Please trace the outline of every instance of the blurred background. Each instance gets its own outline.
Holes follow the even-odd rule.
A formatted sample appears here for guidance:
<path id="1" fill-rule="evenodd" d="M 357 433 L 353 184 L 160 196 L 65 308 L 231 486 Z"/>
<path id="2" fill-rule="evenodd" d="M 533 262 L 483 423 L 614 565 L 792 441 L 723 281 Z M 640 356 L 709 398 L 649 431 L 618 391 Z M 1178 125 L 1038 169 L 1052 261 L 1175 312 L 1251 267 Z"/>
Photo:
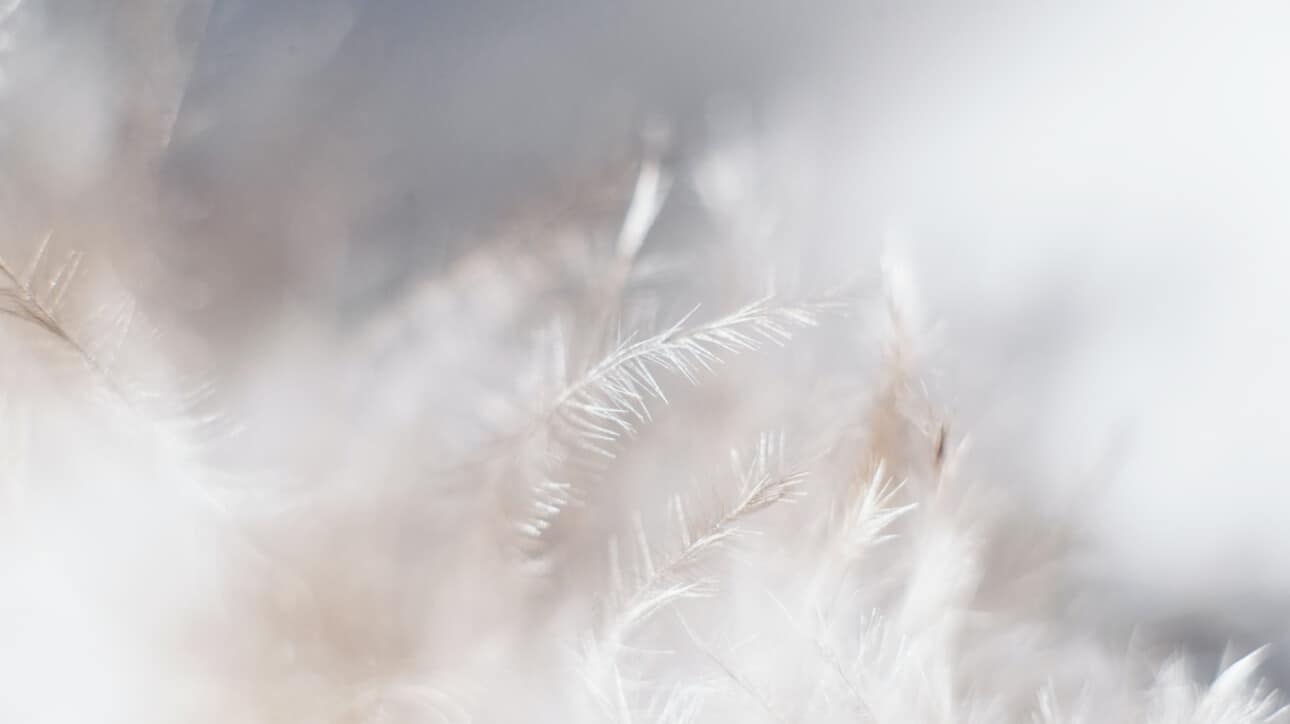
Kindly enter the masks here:
<path id="1" fill-rule="evenodd" d="M 0 7 L 0 154 L 5 252 L 27 254 L 49 223 L 105 255 L 155 319 L 191 333 L 219 383 L 223 402 L 254 430 L 242 455 L 264 461 L 293 445 L 282 424 L 302 400 L 335 392 L 320 355 L 334 330 L 349 330 L 501 237 L 527 250 L 551 243 L 550 225 L 617 212 L 641 155 L 659 158 L 673 185 L 660 221 L 677 247 L 690 249 L 718 222 L 753 236 L 778 223 L 794 230 L 762 259 L 784 277 L 813 279 L 840 269 L 863 271 L 895 258 L 908 273 L 927 355 L 984 472 L 1029 484 L 1050 507 L 1077 515 L 1091 544 L 1086 566 L 1107 615 L 1157 622 L 1205 652 L 1229 642 L 1285 641 L 1290 559 L 1286 368 L 1290 368 L 1290 133 L 1290 6 L 1280 2 L 1117 3 L 660 0 L 656 2 L 345 0 L 5 0 Z M 696 209 L 715 203 L 737 210 L 732 221 Z M 469 333 L 440 342 L 469 347 Z"/>

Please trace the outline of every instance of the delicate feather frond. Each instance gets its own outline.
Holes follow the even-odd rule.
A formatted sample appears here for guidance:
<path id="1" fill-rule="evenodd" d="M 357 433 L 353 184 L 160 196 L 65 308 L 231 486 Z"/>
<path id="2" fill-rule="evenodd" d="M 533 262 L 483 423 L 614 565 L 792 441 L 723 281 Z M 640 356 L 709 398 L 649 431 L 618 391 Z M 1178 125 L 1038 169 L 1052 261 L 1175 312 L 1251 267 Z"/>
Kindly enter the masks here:
<path id="1" fill-rule="evenodd" d="M 603 620 L 590 643 L 593 656 L 613 660 L 626 638 L 659 611 L 680 600 L 710 595 L 714 590 L 712 582 L 703 578 L 691 578 L 685 574 L 703 557 L 745 531 L 741 526 L 746 518 L 775 504 L 795 497 L 806 474 L 799 472 L 784 472 L 773 437 L 764 435 L 755 456 L 744 466 L 737 453 L 732 454 L 738 478 L 738 493 L 734 503 L 706 524 L 689 519 L 679 498 L 674 500 L 673 508 L 678 518 L 679 548 L 657 561 L 643 530 L 638 527 L 639 561 L 634 582 L 625 582 L 616 544 L 611 542 L 610 567 L 611 599 Z"/>
<path id="2" fill-rule="evenodd" d="M 114 346 L 104 349 L 108 354 L 105 360 L 99 350 L 81 341 L 62 320 L 57 312 L 81 263 L 83 254 L 72 252 L 54 272 L 42 291 L 34 285 L 38 270 L 46 258 L 52 231 L 43 239 L 27 269 L 21 273 L 14 270 L 4 258 L 0 257 L 0 271 L 9 286 L 0 290 L 0 313 L 7 314 L 34 324 L 49 333 L 76 354 L 97 379 L 122 399 L 128 401 L 127 393 L 112 373 L 112 364 L 118 348 Z M 130 305 L 130 316 L 118 321 L 112 328 L 117 331 L 117 344 L 123 338 L 133 317 L 133 306 Z"/>
<path id="3" fill-rule="evenodd" d="M 605 458 L 614 457 L 613 446 L 624 434 L 631 434 L 639 423 L 650 420 L 650 401 L 668 402 L 658 375 L 675 374 L 695 384 L 731 355 L 755 350 L 764 344 L 785 345 L 798 328 L 816 326 L 822 314 L 845 306 L 840 296 L 833 295 L 797 303 L 780 303 L 767 296 L 719 319 L 687 328 L 692 311 L 659 335 L 635 342 L 629 339 L 558 394 L 545 417 L 556 429 L 538 440 L 546 444 L 536 483 L 529 484 L 524 512 L 514 524 L 525 540 L 530 556 L 543 549 L 536 544 L 571 499 L 573 491 L 569 482 L 553 480 L 551 461 L 564 463 L 577 458 L 577 450 Z M 756 509 L 774 501 L 753 499 L 747 502 Z M 774 487 L 760 490 L 761 495 L 773 495 Z"/>
<path id="4" fill-rule="evenodd" d="M 1290 716 L 1290 707 L 1279 706 L 1279 697 L 1255 677 L 1269 650 L 1263 646 L 1227 666 L 1209 687 L 1196 687 L 1187 664 L 1182 658 L 1175 658 L 1163 666 L 1151 690 L 1150 706 L 1146 719 L 1150 724 L 1263 724 L 1287 720 Z"/>
<path id="5" fill-rule="evenodd" d="M 782 346 L 792 338 L 795 328 L 817 326 L 821 312 L 837 307 L 836 299 L 798 303 L 778 303 L 770 296 L 751 303 L 730 314 L 710 322 L 687 328 L 686 324 L 695 311 L 684 316 L 665 331 L 643 340 L 626 339 L 612 352 L 561 391 L 554 400 L 547 418 L 571 432 L 573 437 L 586 441 L 585 448 L 612 456 L 608 444 L 633 431 L 636 424 L 650 419 L 649 401 L 668 401 L 656 375 L 662 374 L 677 375 L 695 385 L 730 355 L 752 351 L 767 343 Z"/>
<path id="6" fill-rule="evenodd" d="M 918 507 L 917 501 L 899 505 L 895 504 L 895 499 L 905 485 L 904 481 L 897 481 L 886 474 L 885 464 L 880 463 L 863 492 L 845 512 L 840 540 L 845 556 L 856 557 L 873 546 L 889 540 L 891 536 L 885 532 L 894 522 Z"/>

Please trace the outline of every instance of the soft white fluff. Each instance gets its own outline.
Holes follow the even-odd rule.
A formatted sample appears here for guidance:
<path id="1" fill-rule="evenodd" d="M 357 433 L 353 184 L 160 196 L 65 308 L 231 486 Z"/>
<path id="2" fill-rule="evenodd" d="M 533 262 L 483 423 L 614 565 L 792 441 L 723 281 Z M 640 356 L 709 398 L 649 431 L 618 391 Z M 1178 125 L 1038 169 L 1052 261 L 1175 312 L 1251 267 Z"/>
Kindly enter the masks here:
<path id="1" fill-rule="evenodd" d="M 918 307 L 923 295 L 907 257 L 840 242 L 838 199 L 820 191 L 810 114 L 789 103 L 751 111 L 722 100 L 695 131 L 682 103 L 658 121 L 608 103 L 580 161 L 551 172 L 568 190 L 523 183 L 443 225 L 400 220 L 436 189 L 359 116 L 328 104 L 326 89 L 369 77 L 338 61 L 391 30 L 351 3 L 265 4 L 269 18 L 300 18 L 286 50 L 257 60 L 265 70 L 240 95 L 219 70 L 239 61 L 200 42 L 256 14 L 235 3 L 130 2 L 96 14 L 91 3 L 0 2 L 4 158 L 0 264 L 0 720 L 7 722 L 961 722 L 1244 724 L 1276 720 L 1281 704 L 1259 671 L 1269 649 L 1227 651 L 1217 671 L 1192 665 L 1182 641 L 1119 614 L 1091 571 L 1081 516 L 1054 508 L 1028 451 L 998 426 L 974 449 L 943 373 L 945 333 Z M 573 153 L 513 116 L 488 138 Z M 398 115 L 397 85 L 371 90 L 372 114 Z M 501 32 L 504 49 L 527 42 Z M 681 13 L 702 29 L 705 12 Z"/>

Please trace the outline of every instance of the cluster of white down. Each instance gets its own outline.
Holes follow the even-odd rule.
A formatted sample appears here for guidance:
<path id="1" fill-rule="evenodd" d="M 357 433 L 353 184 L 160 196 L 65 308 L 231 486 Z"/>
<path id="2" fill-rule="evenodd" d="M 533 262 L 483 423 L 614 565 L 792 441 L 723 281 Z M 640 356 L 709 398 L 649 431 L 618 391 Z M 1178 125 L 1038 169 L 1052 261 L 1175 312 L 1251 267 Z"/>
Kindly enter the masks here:
<path id="1" fill-rule="evenodd" d="M 878 123 L 874 111 L 823 120 L 793 105 L 762 134 L 719 128 L 710 146 L 665 154 L 643 142 L 611 212 L 568 210 L 549 222 L 499 233 L 408 275 L 412 280 L 342 321 L 338 302 L 318 293 L 290 309 L 249 306 L 198 270 L 169 285 L 164 251 L 176 229 L 160 211 L 175 200 L 158 176 L 193 54 L 167 39 L 132 55 L 130 18 L 146 29 L 192 24 L 212 3 L 138 2 L 113 26 L 87 4 L 0 0 L 0 570 L 0 721 L 24 723 L 766 722 L 1255 724 L 1281 718 L 1280 699 L 1264 676 L 1270 649 L 1232 649 L 1217 666 L 1192 664 L 1179 640 L 1108 611 L 1088 573 L 1087 509 L 1098 508 L 1096 485 L 1076 491 L 1081 510 L 1055 513 L 1041 475 L 1064 481 L 1079 475 L 1028 448 L 1036 375 L 1019 374 L 1001 389 L 1024 389 L 976 436 L 977 409 L 954 387 L 1010 352 L 988 352 L 1010 336 L 1002 313 L 1027 303 L 1024 286 L 1045 284 L 1042 263 L 1010 279 L 986 252 L 958 265 L 943 226 L 964 218 L 984 224 L 1024 185 L 1028 160 L 977 158 L 970 142 L 1008 132 L 988 110 L 1009 107 L 1007 92 L 963 128 L 907 108 Z M 362 5 L 333 2 L 298 39 L 307 51 L 270 53 L 283 77 L 311 77 L 343 45 Z M 865 198 L 910 222 L 914 262 L 849 239 L 871 230 L 842 207 Z M 219 366 L 234 356 L 183 312 L 221 305 L 259 335 L 233 376 Z M 288 262 L 307 269 L 339 247 L 348 205 L 303 220 L 319 246 L 282 251 Z M 947 189 L 923 186 L 944 166 L 982 172 L 978 217 L 947 200 L 972 182 L 942 176 Z M 907 87 L 940 99 L 936 72 L 925 70 L 885 87 L 897 109 Z M 365 199 L 361 178 L 309 188 Z M 876 149 L 902 132 L 944 143 Z M 271 106 L 278 76 L 267 72 L 254 99 Z M 1081 154 L 1068 148 L 1051 163 L 1077 169 Z M 854 120 L 864 132 L 854 146 L 837 140 Z M 151 76 L 135 55 L 176 65 Z M 838 168 L 875 162 L 878 176 Z M 1131 364 L 1103 374 L 1135 380 Z M 884 177 L 884 162 L 910 174 Z"/>
<path id="2" fill-rule="evenodd" d="M 313 450 L 308 460 L 278 460 L 270 474 L 222 471 L 207 465 L 190 420 L 153 412 L 92 337 L 118 328 L 79 325 L 51 314 L 44 295 L 19 273 L 6 290 L 4 409 L 4 715 L 22 722 L 533 721 L 1228 722 L 1272 722 L 1279 705 L 1258 674 L 1259 651 L 1230 661 L 1210 684 L 1156 643 L 1117 636 L 1088 612 L 1071 560 L 1079 545 L 1063 520 L 1044 516 L 1017 487 L 982 475 L 962 432 L 929 392 L 917 343 L 891 288 L 861 286 L 805 300 L 771 297 L 723 313 L 695 314 L 654 334 L 617 332 L 591 364 L 567 364 L 537 387 L 547 394 L 515 400 L 492 438 L 472 445 L 433 409 L 409 422 L 374 402 L 301 408 L 291 438 Z M 548 358 L 589 331 L 573 324 L 516 364 Z M 397 352 L 420 371 L 439 371 L 433 342 Z M 420 321 L 444 327 L 467 306 L 491 300 L 455 289 L 452 310 Z M 368 376 L 355 392 L 371 401 L 400 375 Z M 427 396 L 468 395 L 444 375 Z M 358 418 L 338 426 L 307 423 L 311 414 Z M 638 295 L 629 281 L 614 296 L 625 307 Z"/>

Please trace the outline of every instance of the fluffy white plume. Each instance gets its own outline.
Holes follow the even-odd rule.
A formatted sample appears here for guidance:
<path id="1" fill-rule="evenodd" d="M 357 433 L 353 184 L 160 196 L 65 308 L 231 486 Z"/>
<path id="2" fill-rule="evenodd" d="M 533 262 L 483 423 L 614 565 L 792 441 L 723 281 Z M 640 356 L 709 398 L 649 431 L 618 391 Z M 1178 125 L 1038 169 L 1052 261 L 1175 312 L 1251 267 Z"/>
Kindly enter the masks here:
<path id="1" fill-rule="evenodd" d="M 1253 724 L 1284 720 L 1268 647 L 1207 664 L 1211 650 L 1113 607 L 1079 511 L 1057 510 L 1020 435 L 990 426 L 974 449 L 947 376 L 954 344 L 989 345 L 940 326 L 900 245 L 854 241 L 848 189 L 828 188 L 842 162 L 810 144 L 847 122 L 814 118 L 802 96 L 841 85 L 829 70 L 889 7 L 761 0 L 734 19 L 716 3 L 664 1 L 647 8 L 484 9 L 472 3 L 0 0 L 0 721 L 26 724 L 110 722 L 840 722 Z M 785 37 L 782 60 L 763 58 L 768 39 Z"/>

